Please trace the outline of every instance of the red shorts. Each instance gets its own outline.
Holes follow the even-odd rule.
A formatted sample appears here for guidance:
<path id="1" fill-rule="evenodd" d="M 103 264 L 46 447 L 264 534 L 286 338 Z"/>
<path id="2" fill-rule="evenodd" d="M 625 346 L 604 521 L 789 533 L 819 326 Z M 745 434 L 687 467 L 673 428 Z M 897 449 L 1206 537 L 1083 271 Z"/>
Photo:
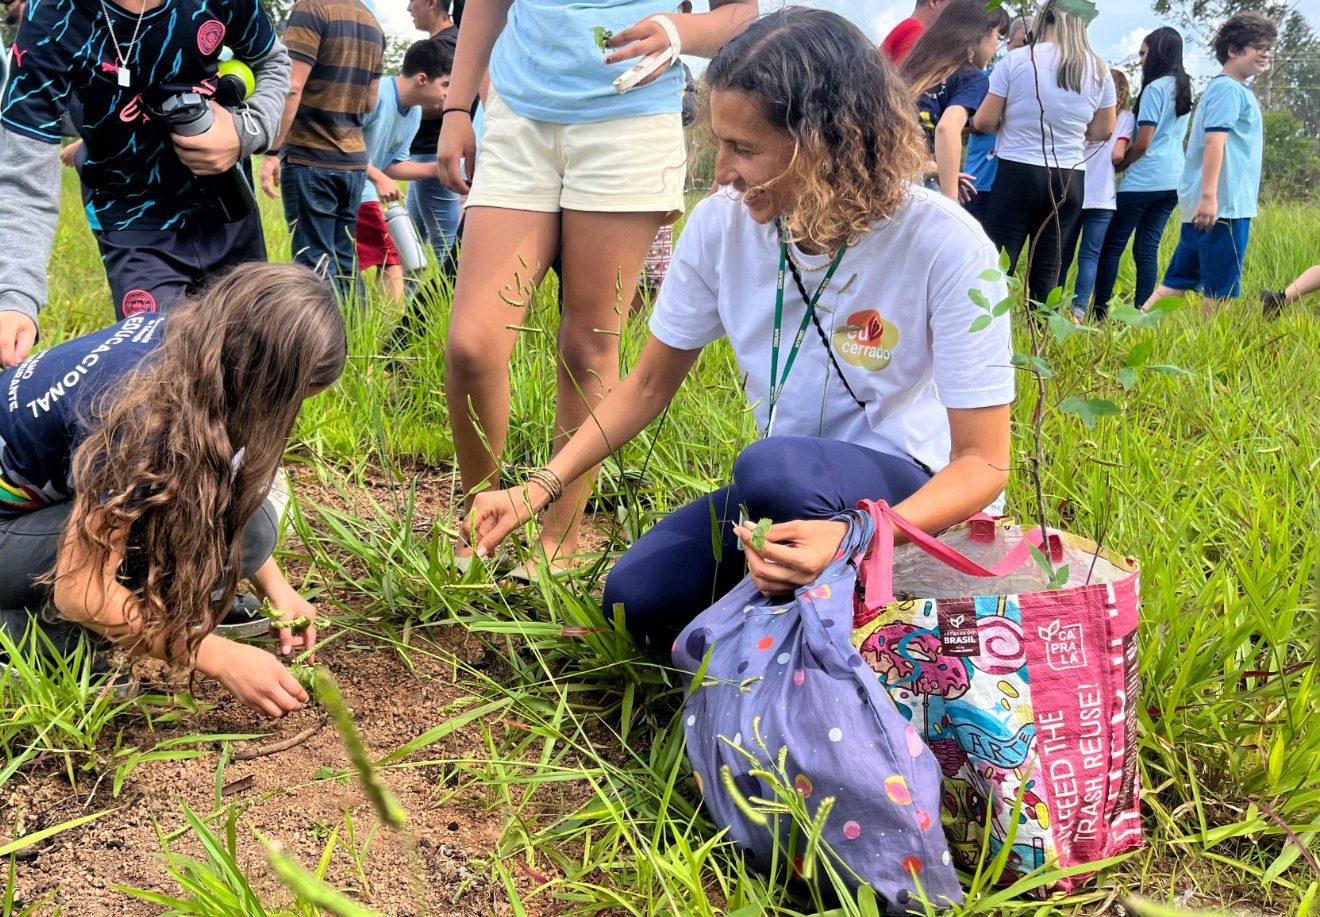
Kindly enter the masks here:
<path id="1" fill-rule="evenodd" d="M 376 201 L 366 201 L 359 206 L 356 236 L 357 256 L 360 270 L 401 264 L 401 259 L 389 235 L 381 205 Z"/>

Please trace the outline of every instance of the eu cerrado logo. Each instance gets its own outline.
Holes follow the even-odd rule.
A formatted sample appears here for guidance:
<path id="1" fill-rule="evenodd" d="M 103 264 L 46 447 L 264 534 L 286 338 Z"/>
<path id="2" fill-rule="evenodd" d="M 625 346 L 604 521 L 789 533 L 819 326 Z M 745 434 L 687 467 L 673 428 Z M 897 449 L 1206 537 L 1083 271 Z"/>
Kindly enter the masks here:
<path id="1" fill-rule="evenodd" d="M 1054 671 L 1063 671 L 1071 669 L 1084 668 L 1086 664 L 1084 641 L 1084 628 L 1080 623 L 1064 626 L 1057 619 L 1046 627 L 1037 627 L 1038 635 L 1045 645 L 1047 665 Z"/>
<path id="2" fill-rule="evenodd" d="M 877 371 L 886 368 L 892 360 L 893 352 L 898 345 L 899 333 L 895 325 L 885 321 L 878 311 L 871 308 L 850 314 L 845 325 L 833 333 L 833 344 L 841 359 L 850 364 L 871 371 Z"/>

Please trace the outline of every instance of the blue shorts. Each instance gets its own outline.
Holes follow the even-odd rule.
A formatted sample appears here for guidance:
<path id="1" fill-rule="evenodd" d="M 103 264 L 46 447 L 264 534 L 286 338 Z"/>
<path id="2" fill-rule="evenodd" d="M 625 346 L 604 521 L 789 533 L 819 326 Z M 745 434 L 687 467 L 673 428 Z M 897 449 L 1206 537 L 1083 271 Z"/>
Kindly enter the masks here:
<path id="1" fill-rule="evenodd" d="M 1163 285 L 1178 290 L 1197 290 L 1212 298 L 1234 298 L 1240 295 L 1243 263 L 1249 237 L 1251 218 L 1219 219 L 1209 231 L 1198 230 L 1190 221 L 1182 223 L 1180 239 L 1165 274 Z"/>

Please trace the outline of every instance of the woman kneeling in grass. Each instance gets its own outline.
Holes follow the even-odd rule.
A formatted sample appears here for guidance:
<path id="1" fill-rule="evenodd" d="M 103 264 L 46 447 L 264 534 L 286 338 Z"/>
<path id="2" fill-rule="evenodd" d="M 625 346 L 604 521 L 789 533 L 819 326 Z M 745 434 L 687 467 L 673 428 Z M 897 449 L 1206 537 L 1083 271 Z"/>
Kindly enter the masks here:
<path id="1" fill-rule="evenodd" d="M 277 534 L 276 513 L 266 498 L 302 402 L 338 379 L 347 354 L 343 323 L 332 290 L 313 272 L 295 265 L 251 264 L 235 269 L 168 316 L 145 313 L 49 349 L 0 374 L 0 607 L 0 623 L 16 641 L 36 618 L 49 633 L 58 634 L 72 622 L 137 651 L 187 665 L 215 679 L 244 704 L 275 717 L 305 704 L 307 695 L 278 659 L 260 648 L 227 640 L 212 633 L 245 576 L 288 618 L 314 618 L 314 608 L 294 592 L 271 557 Z M 282 650 L 314 646 L 315 628 L 309 625 L 298 638 L 281 627 Z"/>
<path id="2" fill-rule="evenodd" d="M 762 19 L 723 48 L 709 68 L 711 126 L 719 144 L 716 179 L 737 193 L 714 195 L 696 206 L 682 234 L 650 323 L 651 335 L 636 366 L 557 456 L 520 488 L 477 495 L 470 520 L 479 555 L 489 553 L 508 533 L 551 503 L 563 487 L 643 429 L 665 408 L 707 344 L 728 336 L 764 438 L 747 447 L 735 460 L 732 483 L 666 516 L 623 555 L 606 581 L 605 608 L 620 603 L 637 638 L 665 646 L 686 622 L 739 582 L 747 568 L 763 593 L 782 595 L 814 580 L 835 555 L 845 526 L 831 518 L 865 498 L 886 499 L 921 528 L 936 532 L 995 503 L 1007 480 L 1013 375 L 1007 317 L 972 332 L 972 323 L 986 314 L 968 295 L 975 287 L 993 304 L 1007 294 L 993 271 L 997 255 L 975 221 L 951 200 L 909 183 L 926 156 L 906 87 L 861 32 L 836 13 L 793 7 Z M 739 511 L 776 520 L 759 549 Z M 712 518 L 719 520 L 721 545 L 712 545 Z"/>

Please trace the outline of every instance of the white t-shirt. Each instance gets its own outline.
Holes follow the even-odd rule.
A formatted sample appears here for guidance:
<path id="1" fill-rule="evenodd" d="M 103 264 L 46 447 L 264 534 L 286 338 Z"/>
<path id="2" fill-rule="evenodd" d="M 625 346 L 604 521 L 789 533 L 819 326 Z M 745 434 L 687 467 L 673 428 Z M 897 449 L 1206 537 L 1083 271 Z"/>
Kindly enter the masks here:
<path id="1" fill-rule="evenodd" d="M 1097 77 L 1094 60 L 1083 79 L 1081 93 L 1060 88 L 1057 81 L 1060 54 L 1056 44 L 1043 42 L 1010 51 L 995 67 L 990 76 L 990 93 L 1006 100 L 996 148 L 998 159 L 1066 169 L 1084 168 L 1085 129 L 1098 109 L 1116 105 L 1116 92 L 1112 77 L 1107 69 L 1102 69 L 1102 79 Z M 1042 147 L 1041 116 L 1044 109 L 1045 137 Z"/>
<path id="2" fill-rule="evenodd" d="M 1008 295 L 1003 280 L 984 280 L 980 274 L 997 266 L 997 253 L 973 218 L 939 193 L 912 185 L 908 199 L 890 222 L 877 224 L 847 251 L 816 309 L 836 361 L 865 410 L 847 393 L 814 328 L 809 327 L 776 408 L 772 434 L 822 436 L 917 460 L 936 472 L 949 463 L 950 437 L 946 408 L 977 408 L 1011 403 L 1015 392 L 1008 315 L 973 333 L 970 326 L 984 313 L 967 295 L 976 287 L 992 305 Z M 649 323 L 653 336 L 671 347 L 691 351 L 728 336 L 760 429 L 766 429 L 779 250 L 775 225 L 755 223 L 740 200 L 720 191 L 695 206 L 681 235 Z M 807 308 L 786 271 L 779 374 Z M 825 271 L 801 271 L 808 294 L 814 293 Z M 798 263 L 815 266 L 830 259 L 793 252 Z"/>
<path id="3" fill-rule="evenodd" d="M 1115 129 L 1107 141 L 1088 141 L 1085 146 L 1086 167 L 1084 209 L 1116 209 L 1116 181 L 1112 158 L 1114 146 L 1120 139 L 1130 141 L 1135 131 L 1135 115 L 1128 110 L 1118 114 Z"/>

